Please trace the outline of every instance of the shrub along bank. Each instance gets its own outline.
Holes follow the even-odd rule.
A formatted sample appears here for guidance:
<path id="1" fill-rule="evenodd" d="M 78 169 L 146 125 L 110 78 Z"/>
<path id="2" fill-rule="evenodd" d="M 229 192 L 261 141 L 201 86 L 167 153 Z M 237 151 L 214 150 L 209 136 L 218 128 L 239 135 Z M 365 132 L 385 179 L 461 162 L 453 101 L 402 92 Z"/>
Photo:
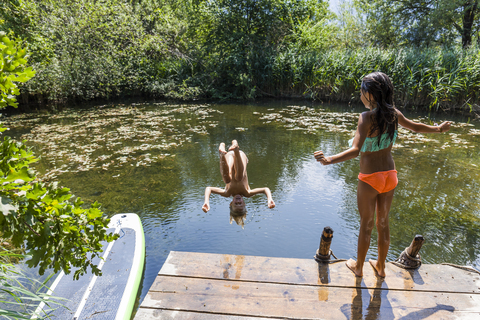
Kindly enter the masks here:
<path id="1" fill-rule="evenodd" d="M 397 105 L 430 108 L 459 108 L 470 110 L 479 104 L 478 89 L 480 82 L 480 52 L 478 48 L 395 48 L 387 49 L 373 48 L 343 49 L 336 36 L 337 28 L 328 22 L 331 16 L 325 3 L 320 0 L 294 2 L 283 0 L 267 0 L 165 1 L 155 0 L 133 1 L 109 0 L 102 1 L 84 0 L 73 2 L 65 0 L 8 0 L 0 5 L 1 30 L 12 31 L 26 42 L 31 53 L 30 62 L 37 75 L 21 87 L 21 104 L 60 105 L 91 100 L 133 97 L 188 99 L 255 99 L 261 97 L 297 97 L 329 101 L 346 102 L 359 101 L 359 85 L 363 76 L 373 71 L 382 71 L 390 75 L 395 85 Z"/>

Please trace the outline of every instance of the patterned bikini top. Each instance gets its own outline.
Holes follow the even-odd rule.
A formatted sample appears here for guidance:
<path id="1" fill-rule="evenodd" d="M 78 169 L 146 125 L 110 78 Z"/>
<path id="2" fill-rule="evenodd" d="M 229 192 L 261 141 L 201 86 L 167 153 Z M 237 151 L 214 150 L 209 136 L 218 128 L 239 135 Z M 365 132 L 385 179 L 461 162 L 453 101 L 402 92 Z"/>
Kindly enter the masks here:
<path id="1" fill-rule="evenodd" d="M 364 142 L 360 151 L 361 152 L 374 152 L 382 150 L 387 148 L 395 143 L 398 132 L 396 129 L 394 133 L 393 139 L 389 139 L 388 133 L 384 133 L 382 134 L 380 139 L 380 143 L 378 145 L 378 136 L 374 137 L 367 137 Z M 353 138 L 349 140 L 349 146 L 351 147 L 353 143 L 354 138 Z"/>

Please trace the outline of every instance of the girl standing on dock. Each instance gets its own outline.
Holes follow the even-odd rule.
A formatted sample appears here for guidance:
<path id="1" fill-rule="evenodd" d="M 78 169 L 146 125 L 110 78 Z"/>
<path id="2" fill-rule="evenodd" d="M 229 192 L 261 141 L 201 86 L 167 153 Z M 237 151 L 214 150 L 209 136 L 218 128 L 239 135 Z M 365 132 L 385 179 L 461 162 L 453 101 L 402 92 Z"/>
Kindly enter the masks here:
<path id="1" fill-rule="evenodd" d="M 360 115 L 355 135 L 349 149 L 333 156 L 325 156 L 322 151 L 314 152 L 315 159 L 325 165 L 342 162 L 357 157 L 360 153 L 360 172 L 358 177 L 357 202 L 360 218 L 360 229 L 358 238 L 357 261 L 350 259 L 346 262 L 347 267 L 358 277 L 363 276 L 363 267 L 370 242 L 371 235 L 374 225 L 375 210 L 376 212 L 376 224 L 378 235 L 378 260 L 369 260 L 377 276 L 385 278 L 385 262 L 390 243 L 390 236 L 388 215 L 393 198 L 395 188 L 398 182 L 397 173 L 391 151 L 398 133 L 398 124 L 412 131 L 419 133 L 440 133 L 447 132 L 450 128 L 450 122 L 446 121 L 437 126 L 433 126 L 414 122 L 408 119 L 394 106 L 393 97 L 394 88 L 390 79 L 385 73 L 375 72 L 364 77 L 361 86 L 361 100 L 368 110 Z"/>

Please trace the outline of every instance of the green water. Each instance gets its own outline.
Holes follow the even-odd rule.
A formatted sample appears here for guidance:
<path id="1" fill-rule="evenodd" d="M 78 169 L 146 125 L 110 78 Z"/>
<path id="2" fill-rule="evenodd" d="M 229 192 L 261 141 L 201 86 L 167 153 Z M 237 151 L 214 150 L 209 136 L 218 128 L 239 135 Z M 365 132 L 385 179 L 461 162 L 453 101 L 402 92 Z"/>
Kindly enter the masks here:
<path id="1" fill-rule="evenodd" d="M 195 104 L 177 105 L 165 103 L 99 106 L 86 110 L 67 110 L 54 115 L 31 114 L 3 118 L 4 124 L 12 129 L 7 133 L 18 139 L 26 139 L 41 159 L 35 167 L 44 181 L 57 180 L 88 203 L 99 201 L 108 215 L 123 212 L 133 212 L 140 215 L 145 232 L 146 244 L 146 267 L 142 287 L 141 300 L 145 295 L 171 250 L 300 258 L 312 258 L 318 246 L 321 232 L 326 225 L 334 229 L 332 249 L 338 258 L 355 258 L 359 221 L 356 203 L 357 176 L 359 171 L 359 159 L 324 167 L 314 160 L 313 152 L 319 149 L 330 155 L 344 150 L 353 134 L 361 108 L 287 101 L 272 101 L 257 104 Z M 393 150 L 399 177 L 399 182 L 390 214 L 391 242 L 388 260 L 395 260 L 417 233 L 423 235 L 426 240 L 421 252 L 424 263 L 450 263 L 480 267 L 480 201 L 478 195 L 480 184 L 480 121 L 452 115 L 404 112 L 408 117 L 428 124 L 451 119 L 454 123 L 450 133 L 423 135 L 400 130 L 398 141 Z M 211 209 L 207 214 L 201 210 L 205 186 L 223 187 L 218 161 L 218 144 L 223 141 L 228 145 L 235 138 L 249 158 L 248 171 L 251 187 L 270 187 L 277 207 L 269 210 L 265 196 L 257 196 L 247 200 L 247 213 L 242 226 L 231 220 L 228 208 L 229 200 L 216 195 L 211 196 Z M 374 233 L 367 259 L 376 256 L 376 237 Z"/>

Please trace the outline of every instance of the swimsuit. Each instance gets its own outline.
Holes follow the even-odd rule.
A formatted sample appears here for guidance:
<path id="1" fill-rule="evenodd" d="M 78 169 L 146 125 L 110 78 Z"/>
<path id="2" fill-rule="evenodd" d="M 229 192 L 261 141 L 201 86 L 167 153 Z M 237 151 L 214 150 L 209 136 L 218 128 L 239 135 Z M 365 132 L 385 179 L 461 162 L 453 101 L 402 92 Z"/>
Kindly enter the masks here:
<path id="1" fill-rule="evenodd" d="M 398 132 L 396 129 L 392 140 L 389 139 L 388 134 L 389 133 L 383 133 L 381 136 L 380 140 L 380 144 L 378 144 L 378 136 L 374 137 L 369 137 L 365 138 L 365 140 L 360 151 L 361 152 L 374 152 L 382 150 L 388 147 L 392 144 L 392 145 L 395 143 Z M 351 147 L 353 143 L 353 138 L 349 140 L 349 146 Z"/>
<path id="2" fill-rule="evenodd" d="M 396 170 L 390 170 L 388 171 L 383 171 L 367 174 L 359 173 L 358 179 L 368 184 L 374 188 L 374 189 L 380 193 L 385 193 L 390 191 L 394 189 L 398 183 L 397 172 Z"/>
<path id="3" fill-rule="evenodd" d="M 380 193 L 385 193 L 390 191 L 394 189 L 398 183 L 397 172 L 396 170 L 390 170 L 386 171 L 375 172 L 370 174 L 359 173 L 358 179 L 368 184 Z M 382 150 L 394 144 L 397 136 L 397 129 L 394 133 L 393 139 L 389 140 L 388 133 L 383 133 L 380 138 L 380 143 L 378 143 L 378 137 L 367 137 L 361 149 L 361 152 L 374 152 Z M 349 142 L 350 146 L 351 146 L 353 142 L 353 137 Z"/>

